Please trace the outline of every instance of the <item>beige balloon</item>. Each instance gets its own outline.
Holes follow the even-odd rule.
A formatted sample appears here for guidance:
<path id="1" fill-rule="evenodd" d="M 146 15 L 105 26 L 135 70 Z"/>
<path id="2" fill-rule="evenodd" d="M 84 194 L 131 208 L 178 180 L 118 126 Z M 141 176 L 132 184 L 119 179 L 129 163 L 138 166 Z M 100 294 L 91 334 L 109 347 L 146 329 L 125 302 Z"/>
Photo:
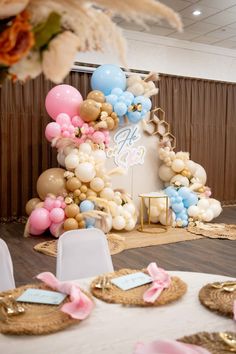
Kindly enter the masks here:
<path id="1" fill-rule="evenodd" d="M 104 93 L 98 90 L 94 90 L 92 91 L 87 95 L 87 99 L 91 99 L 97 102 L 104 103 L 105 101 L 105 95 L 103 94 Z"/>
<path id="2" fill-rule="evenodd" d="M 73 230 L 78 229 L 78 222 L 73 218 L 70 218 L 66 219 L 63 226 L 65 231 Z"/>
<path id="3" fill-rule="evenodd" d="M 58 196 L 67 193 L 66 186 L 66 181 L 64 177 L 64 174 L 65 170 L 60 168 L 52 168 L 43 172 L 39 177 L 37 183 L 37 191 L 39 196 L 43 201 L 50 192 L 56 196 Z"/>
<path id="4" fill-rule="evenodd" d="M 33 198 L 29 200 L 26 204 L 25 210 L 26 210 L 27 215 L 30 215 L 31 213 L 35 208 L 38 203 L 41 203 L 41 200 L 38 198 Z"/>

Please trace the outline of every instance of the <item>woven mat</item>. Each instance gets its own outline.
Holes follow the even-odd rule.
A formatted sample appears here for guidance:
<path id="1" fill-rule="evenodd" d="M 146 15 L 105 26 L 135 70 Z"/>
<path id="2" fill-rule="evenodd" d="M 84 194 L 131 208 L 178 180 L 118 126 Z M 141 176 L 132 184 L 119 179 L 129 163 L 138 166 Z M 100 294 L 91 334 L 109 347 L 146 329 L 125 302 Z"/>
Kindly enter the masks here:
<path id="1" fill-rule="evenodd" d="M 229 345 L 222 340 L 219 333 L 213 333 L 201 332 L 190 336 L 186 336 L 182 338 L 178 339 L 178 341 L 185 343 L 196 345 L 203 347 L 213 354 L 227 354 L 232 353 L 231 348 Z M 236 340 L 236 334 L 231 332 L 224 332 L 230 337 L 232 337 L 232 339 Z"/>
<path id="2" fill-rule="evenodd" d="M 233 292 L 227 292 L 221 289 L 217 289 L 212 287 L 211 284 L 207 284 L 200 290 L 199 295 L 199 299 L 202 304 L 210 310 L 218 312 L 218 313 L 228 317 L 233 317 L 233 305 L 235 299 L 236 301 L 236 290 Z"/>
<path id="3" fill-rule="evenodd" d="M 114 234 L 112 233 L 107 235 L 108 242 L 111 255 L 119 253 L 126 249 L 129 249 L 145 247 L 158 245 L 179 242 L 189 240 L 195 240 L 203 238 L 201 236 L 189 233 L 186 229 L 169 228 L 167 232 L 154 234 L 144 233 L 134 230 L 130 232 L 121 232 Z M 34 246 L 34 250 L 47 255 L 51 256 L 56 257 L 57 240 L 48 241 L 42 242 Z"/>
<path id="4" fill-rule="evenodd" d="M 236 240 L 236 224 L 212 223 L 204 223 L 200 222 L 195 226 L 190 226 L 186 229 L 190 232 L 194 234 L 200 235 L 211 238 L 218 238 L 223 239 Z"/>
<path id="5" fill-rule="evenodd" d="M 49 305 L 39 304 L 21 303 L 25 309 L 25 311 L 23 314 L 12 316 L 8 316 L 7 321 L 0 321 L 0 332 L 5 334 L 28 335 L 36 335 L 47 334 L 59 331 L 73 324 L 81 322 L 72 318 L 68 315 L 60 311 L 61 306 L 66 302 L 68 302 L 68 297 L 59 305 Z M 8 297 L 9 295 L 16 298 L 22 294 L 26 289 L 31 288 L 35 288 L 47 290 L 52 290 L 52 289 L 43 284 L 32 284 L 17 288 L 13 290 L 0 293 L 0 297 Z"/>
<path id="6" fill-rule="evenodd" d="M 171 284 L 169 288 L 165 289 L 154 303 L 148 303 L 143 300 L 143 295 L 146 290 L 151 286 L 148 284 L 141 286 L 125 291 L 110 283 L 109 287 L 104 289 L 100 289 L 95 287 L 101 278 L 97 277 L 91 284 L 90 289 L 93 295 L 102 300 L 109 303 L 114 303 L 126 305 L 145 306 L 158 306 L 167 304 L 176 300 L 183 296 L 187 290 L 187 286 L 180 278 L 176 277 L 171 277 Z M 121 269 L 121 270 L 111 273 L 106 274 L 108 280 L 112 279 L 120 276 L 135 273 L 141 270 Z"/>

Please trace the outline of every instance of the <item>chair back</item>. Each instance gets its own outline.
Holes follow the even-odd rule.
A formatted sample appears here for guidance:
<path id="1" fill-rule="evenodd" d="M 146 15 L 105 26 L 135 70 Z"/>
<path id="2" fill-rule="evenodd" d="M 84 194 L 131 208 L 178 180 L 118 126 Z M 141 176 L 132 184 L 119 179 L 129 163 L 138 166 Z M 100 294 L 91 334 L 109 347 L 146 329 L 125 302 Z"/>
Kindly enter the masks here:
<path id="1" fill-rule="evenodd" d="M 57 261 L 56 274 L 58 279 L 62 281 L 79 279 L 96 276 L 100 274 L 114 271 L 106 236 L 101 230 L 94 228 L 84 229 L 68 231 L 61 235 L 58 241 L 57 254 Z"/>
<path id="2" fill-rule="evenodd" d="M 15 282 L 13 274 L 13 266 L 11 256 L 7 245 L 4 240 L 0 239 L 0 291 L 4 291 L 12 289 L 16 288 L 15 287 Z"/>

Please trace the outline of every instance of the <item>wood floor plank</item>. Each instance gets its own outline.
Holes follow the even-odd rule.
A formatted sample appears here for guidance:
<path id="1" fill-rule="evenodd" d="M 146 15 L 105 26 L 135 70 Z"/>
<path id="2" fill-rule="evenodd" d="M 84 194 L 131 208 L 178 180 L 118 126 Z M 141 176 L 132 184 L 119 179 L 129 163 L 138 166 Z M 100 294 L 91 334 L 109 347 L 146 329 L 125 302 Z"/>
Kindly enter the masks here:
<path id="1" fill-rule="evenodd" d="M 199 272 L 218 274 L 236 277 L 236 241 L 213 239 L 204 238 L 204 239 L 195 240 L 163 245 L 127 250 L 112 257 L 115 269 L 124 268 L 139 268 L 146 267 L 150 262 L 155 261 L 159 266 L 169 270 L 175 270 Z M 55 273 L 56 263 L 56 259 L 34 251 L 33 246 L 38 243 L 47 239 L 53 239 L 49 235 L 42 237 L 23 238 L 23 233 L 24 225 L 15 223 L 10 224 L 0 224 L 0 237 L 4 239 L 8 245 L 13 260 L 14 272 L 17 286 L 28 283 L 39 273 L 45 271 L 50 271 Z M 220 217 L 215 220 L 215 222 L 236 223 L 236 207 L 226 207 Z"/>

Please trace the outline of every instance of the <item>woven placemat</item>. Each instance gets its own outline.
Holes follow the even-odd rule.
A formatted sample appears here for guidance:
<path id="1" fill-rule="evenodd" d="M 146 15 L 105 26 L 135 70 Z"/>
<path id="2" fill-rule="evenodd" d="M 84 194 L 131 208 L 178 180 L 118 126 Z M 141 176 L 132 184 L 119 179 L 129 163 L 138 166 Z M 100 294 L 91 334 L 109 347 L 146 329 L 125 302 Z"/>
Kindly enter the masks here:
<path id="1" fill-rule="evenodd" d="M 178 339 L 178 341 L 189 344 L 197 345 L 203 347 L 213 354 L 227 354 L 232 353 L 231 347 L 222 340 L 219 333 L 213 333 L 201 332 L 196 334 L 188 336 Z M 228 336 L 232 336 L 232 338 L 236 340 L 236 334 L 231 332 L 225 332 Z"/>
<path id="2" fill-rule="evenodd" d="M 69 297 L 65 297 L 67 298 L 59 305 L 32 304 L 28 303 L 20 303 L 25 308 L 25 312 L 23 314 L 11 316 L 8 316 L 7 321 L 0 320 L 0 332 L 5 334 L 24 335 L 37 335 L 53 333 L 61 330 L 73 324 L 81 322 L 80 320 L 72 319 L 69 315 L 59 310 L 64 303 L 69 301 Z M 26 289 L 30 288 L 34 288 L 48 290 L 52 290 L 52 289 L 43 284 L 32 284 L 17 288 L 13 290 L 0 293 L 0 297 L 6 298 L 11 296 L 15 298 L 19 297 Z"/>
<path id="3" fill-rule="evenodd" d="M 212 286 L 211 284 L 207 284 L 202 288 L 201 289 L 199 293 L 199 299 L 202 304 L 203 305 L 209 309 L 225 316 L 229 317 L 233 317 L 233 305 L 235 299 L 236 301 L 236 290 L 233 292 L 227 292 L 221 289 L 217 289 L 213 287 Z"/>
<path id="4" fill-rule="evenodd" d="M 108 234 L 107 237 L 110 254 L 113 255 L 122 252 L 125 248 L 125 238 L 119 235 L 115 234 Z M 57 240 L 52 240 L 48 241 L 45 241 L 37 244 L 33 247 L 35 251 L 42 253 L 49 256 L 56 257 L 57 255 Z"/>
<path id="5" fill-rule="evenodd" d="M 188 226 L 187 230 L 192 233 L 200 235 L 211 238 L 219 238 L 223 239 L 236 240 L 236 224 L 213 223 L 206 223 L 198 222 L 196 225 L 192 226 Z"/>
<path id="6" fill-rule="evenodd" d="M 96 288 L 95 285 L 100 281 L 98 276 L 91 284 L 90 289 L 93 295 L 98 298 L 106 302 L 111 303 L 116 303 L 125 305 L 148 306 L 157 306 L 164 305 L 171 302 L 176 300 L 183 296 L 187 290 L 187 286 L 180 278 L 176 277 L 171 277 L 171 284 L 169 288 L 165 289 L 154 303 L 148 303 L 143 300 L 143 295 L 146 290 L 152 285 L 148 284 L 125 291 L 121 290 L 116 285 L 110 284 L 109 288 L 103 289 Z M 107 273 L 106 276 L 109 279 L 115 278 L 121 276 L 134 273 L 141 270 L 122 269 L 112 273 Z"/>

